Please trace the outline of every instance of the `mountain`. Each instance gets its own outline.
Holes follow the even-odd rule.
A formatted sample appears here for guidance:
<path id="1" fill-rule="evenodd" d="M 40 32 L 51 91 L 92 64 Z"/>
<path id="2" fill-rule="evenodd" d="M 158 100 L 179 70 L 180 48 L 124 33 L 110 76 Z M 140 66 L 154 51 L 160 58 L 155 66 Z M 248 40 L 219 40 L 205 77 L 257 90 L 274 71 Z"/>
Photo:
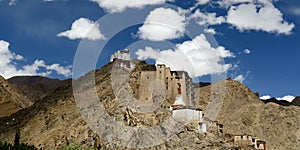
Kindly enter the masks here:
<path id="1" fill-rule="evenodd" d="M 16 87 L 17 87 L 18 92 L 23 94 L 24 95 L 25 95 L 31 99 L 31 101 L 35 102 L 42 99 L 44 97 L 52 92 L 59 87 L 63 86 L 63 85 L 71 83 L 71 80 L 63 80 L 53 79 L 45 77 L 37 76 L 15 76 L 17 77 L 13 77 L 7 80 L 8 82 Z"/>
<path id="2" fill-rule="evenodd" d="M 34 103 L 42 99 L 46 96 L 52 92 L 57 88 L 62 86 L 68 83 L 71 83 L 71 80 L 67 80 L 61 81 L 56 79 L 52 79 L 44 77 L 36 76 L 20 76 L 11 78 L 7 80 L 0 76 L 0 117 L 8 116 L 22 109 L 26 108 L 30 106 Z"/>
<path id="3" fill-rule="evenodd" d="M 300 145 L 300 139 L 299 141 L 300 133 L 300 114 L 299 116 L 300 111 L 299 107 L 293 106 L 284 107 L 275 103 L 263 103 L 256 94 L 244 85 L 236 81 L 230 80 L 226 80 L 214 84 L 210 87 L 206 87 L 200 90 L 200 103 L 204 110 L 206 109 L 209 101 L 206 100 L 217 98 L 222 99 L 222 93 L 217 90 L 215 93 L 212 89 L 221 89 L 225 86 L 226 91 L 222 105 L 222 109 L 217 117 L 218 122 L 224 125 L 224 132 L 228 134 L 235 135 L 245 135 L 243 134 L 254 135 L 265 140 L 267 143 L 267 148 L 272 150 L 279 149 L 297 149 Z"/>
<path id="4" fill-rule="evenodd" d="M 173 122 L 166 122 L 171 115 L 168 107 L 169 103 L 164 103 L 153 111 L 143 113 L 127 106 L 127 99 L 121 99 L 129 93 L 124 91 L 122 84 L 128 82 L 131 87 L 135 88 L 139 81 L 133 78 L 137 77 L 142 70 L 152 70 L 152 68 L 145 63 L 139 64 L 143 66 L 130 72 L 125 69 L 114 69 L 111 62 L 100 69 L 89 73 L 73 82 L 74 84 L 67 83 L 56 89 L 41 100 L 37 101 L 32 105 L 17 112 L 9 116 L 0 118 L 0 140 L 12 142 L 16 131 L 20 128 L 21 134 L 21 142 L 35 145 L 36 147 L 46 149 L 55 149 L 59 147 L 73 143 L 77 143 L 83 146 L 94 146 L 103 149 L 130 149 L 108 141 L 117 137 L 107 136 L 113 133 L 119 133 L 119 137 L 128 136 L 127 141 L 114 141 L 117 142 L 140 145 L 151 145 L 151 142 L 161 138 L 159 135 L 155 136 L 144 142 L 134 141 L 150 135 L 144 132 L 136 132 L 130 136 L 123 132 L 123 128 L 131 128 L 137 129 L 144 128 L 158 127 L 168 135 L 169 131 L 175 132 L 168 140 L 164 140 L 158 145 L 144 149 L 213 149 L 220 150 L 238 149 L 238 146 L 233 143 L 232 136 L 246 134 L 256 136 L 267 141 L 267 149 L 282 149 L 297 150 L 300 145 L 300 130 L 299 119 L 300 107 L 292 106 L 285 107 L 272 103 L 265 104 L 259 99 L 258 95 L 242 84 L 236 81 L 230 80 L 221 81 L 195 89 L 196 96 L 198 99 L 196 107 L 202 109 L 207 117 L 214 118 L 214 112 L 216 116 L 215 120 L 224 126 L 224 136 L 217 135 L 209 132 L 205 134 L 197 132 L 197 127 L 193 121 L 182 127 Z M 110 120 L 100 120 L 103 116 L 110 118 L 123 126 L 122 128 L 112 128 L 112 126 L 98 126 L 97 130 L 102 131 L 99 137 L 92 129 L 93 125 L 85 121 L 91 121 L 95 123 L 103 123 L 110 125 Z M 86 96 L 84 91 L 89 92 L 96 92 L 99 99 L 93 102 L 93 97 Z M 106 113 L 93 113 L 100 106 L 100 102 Z M 74 95 L 78 94 L 82 99 L 75 99 Z M 163 123 L 167 123 L 167 128 L 161 128 Z M 95 115 L 99 120 L 95 120 L 91 119 Z M 83 109 L 83 106 L 87 106 L 87 110 Z M 112 76 L 115 72 L 118 76 Z M 95 87 L 91 81 L 95 81 Z M 245 149 L 253 149 L 250 146 Z M 117 99 L 116 94 L 121 97 Z M 90 117 L 82 117 L 86 115 Z M 218 112 L 218 105 L 220 109 Z"/>
<path id="5" fill-rule="evenodd" d="M 300 107 L 300 97 L 299 96 L 295 98 L 291 103 L 291 105 L 298 106 Z"/>
<path id="6" fill-rule="evenodd" d="M 32 105 L 32 101 L 25 95 L 23 95 L 20 93 L 18 91 L 15 86 L 12 85 L 2 77 L 0 76 L 0 117 L 7 116 L 16 112 L 31 105 Z"/>
<path id="7" fill-rule="evenodd" d="M 266 100 L 261 100 L 265 103 L 273 103 L 283 106 L 289 106 L 293 105 L 294 106 L 299 106 L 300 108 L 300 97 L 295 97 L 295 99 L 291 102 L 284 100 L 278 100 L 274 97 Z"/>
<path id="8" fill-rule="evenodd" d="M 266 100 L 263 100 L 264 103 L 275 103 L 282 106 L 289 106 L 292 104 L 288 101 L 284 100 L 278 100 L 274 97 Z"/>

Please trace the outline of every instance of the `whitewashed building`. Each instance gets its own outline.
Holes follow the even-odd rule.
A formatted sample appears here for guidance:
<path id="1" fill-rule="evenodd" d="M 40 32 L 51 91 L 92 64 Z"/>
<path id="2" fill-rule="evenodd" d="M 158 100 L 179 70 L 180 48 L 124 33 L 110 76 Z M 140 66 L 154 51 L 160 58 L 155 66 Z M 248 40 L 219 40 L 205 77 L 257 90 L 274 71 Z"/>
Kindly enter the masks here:
<path id="1" fill-rule="evenodd" d="M 127 49 L 123 50 L 120 50 L 116 52 L 111 55 L 110 62 L 113 62 L 115 66 L 121 67 L 124 68 L 134 68 L 134 66 L 131 62 L 130 51 Z"/>
<path id="2" fill-rule="evenodd" d="M 203 115 L 202 110 L 198 109 L 195 109 L 191 107 L 187 106 L 186 105 L 184 101 L 182 96 L 180 95 L 178 96 L 177 96 L 175 101 L 173 105 L 170 108 L 170 109 L 172 112 L 172 117 L 176 120 L 181 122 L 185 122 L 194 121 L 198 122 L 198 126 L 199 132 L 205 133 L 206 131 L 206 125 L 207 124 L 203 123 Z"/>

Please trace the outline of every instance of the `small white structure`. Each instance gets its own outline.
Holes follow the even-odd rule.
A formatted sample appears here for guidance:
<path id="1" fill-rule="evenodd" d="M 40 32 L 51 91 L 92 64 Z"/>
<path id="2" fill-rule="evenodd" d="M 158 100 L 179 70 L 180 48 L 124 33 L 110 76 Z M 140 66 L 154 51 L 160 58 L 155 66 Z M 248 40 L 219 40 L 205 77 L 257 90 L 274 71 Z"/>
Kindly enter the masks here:
<path id="1" fill-rule="evenodd" d="M 172 117 L 176 120 L 182 122 L 196 121 L 199 122 L 199 127 L 198 125 L 199 132 L 205 133 L 206 131 L 206 125 L 207 124 L 203 123 L 203 117 L 202 110 L 198 109 L 195 109 L 191 107 L 186 106 L 185 102 L 184 101 L 182 96 L 180 95 L 178 96 L 177 96 L 175 101 L 173 105 L 170 108 L 170 109 L 172 112 Z"/>
<path id="2" fill-rule="evenodd" d="M 182 96 L 180 95 L 178 96 L 177 96 L 175 101 L 173 105 L 170 108 L 170 109 L 172 112 L 172 117 L 180 121 L 201 121 L 202 123 L 203 119 L 202 110 L 196 109 L 186 106 L 185 102 L 184 101 Z"/>
<path id="3" fill-rule="evenodd" d="M 123 50 L 120 50 L 116 52 L 111 55 L 110 62 L 113 62 L 115 66 L 116 66 L 129 69 L 132 68 L 133 68 L 136 66 L 131 62 L 130 51 L 127 49 Z"/>
<path id="4" fill-rule="evenodd" d="M 131 59 L 130 55 L 130 51 L 127 49 L 123 50 L 120 50 L 111 55 L 110 63 L 111 62 L 112 62 L 116 59 L 118 59 L 126 61 L 130 61 Z"/>

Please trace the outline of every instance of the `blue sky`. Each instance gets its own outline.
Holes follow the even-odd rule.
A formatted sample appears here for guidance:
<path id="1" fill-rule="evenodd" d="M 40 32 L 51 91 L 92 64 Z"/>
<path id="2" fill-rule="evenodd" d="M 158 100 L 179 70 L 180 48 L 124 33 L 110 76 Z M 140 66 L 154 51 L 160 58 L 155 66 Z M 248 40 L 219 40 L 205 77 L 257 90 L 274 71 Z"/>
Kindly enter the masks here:
<path id="1" fill-rule="evenodd" d="M 227 77 L 235 78 L 262 95 L 267 95 L 278 97 L 289 95 L 295 96 L 300 95 L 300 70 L 299 47 L 300 35 L 299 31 L 300 21 L 300 2 L 295 0 L 205 0 L 181 1 L 155 0 L 151 1 L 140 0 L 134 4 L 129 1 L 113 0 L 55 0 L 51 1 L 35 0 L 0 0 L 0 75 L 8 78 L 15 75 L 42 75 L 54 78 L 66 79 L 72 76 L 72 67 L 78 51 L 83 51 L 85 61 L 96 59 L 96 68 L 100 67 L 109 61 L 110 54 L 119 49 L 130 48 L 133 57 L 143 58 L 151 62 L 166 63 L 178 70 L 185 69 L 195 77 L 199 77 L 200 81 L 211 81 L 212 76 L 226 73 Z M 95 67 L 91 66 L 79 71 L 83 73 Z M 200 52 L 193 46 L 193 42 L 200 45 Z M 84 30 L 89 27 L 89 32 Z M 148 24 L 153 22 L 158 24 Z"/>

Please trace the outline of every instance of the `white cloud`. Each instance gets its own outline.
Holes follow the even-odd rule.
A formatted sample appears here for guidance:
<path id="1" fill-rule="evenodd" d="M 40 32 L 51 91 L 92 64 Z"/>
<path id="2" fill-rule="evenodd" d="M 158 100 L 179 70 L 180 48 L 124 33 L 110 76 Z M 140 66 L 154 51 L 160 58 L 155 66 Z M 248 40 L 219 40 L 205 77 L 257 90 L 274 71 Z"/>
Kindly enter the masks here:
<path id="1" fill-rule="evenodd" d="M 216 13 L 203 13 L 198 10 L 192 15 L 192 18 L 195 18 L 197 23 L 197 24 L 202 25 L 217 25 L 221 24 L 225 22 L 225 18 L 222 16 L 218 16 L 218 18 Z"/>
<path id="2" fill-rule="evenodd" d="M 221 5 L 219 6 L 222 7 L 227 8 L 232 5 L 234 4 L 247 3 L 255 1 L 253 0 L 221 0 L 217 1 L 217 4 Z"/>
<path id="3" fill-rule="evenodd" d="M 281 12 L 268 0 L 260 0 L 261 4 L 261 6 L 251 3 L 245 4 L 241 4 L 237 6 L 231 6 L 228 12 L 227 18 L 227 22 L 235 27 L 239 30 L 241 31 L 248 30 L 258 30 L 265 31 L 271 33 L 276 33 L 289 35 L 294 27 L 294 23 L 289 23 L 283 19 L 283 16 Z"/>
<path id="4" fill-rule="evenodd" d="M 237 76 L 232 80 L 240 81 L 238 82 L 244 83 L 242 82 L 246 79 L 245 78 L 243 75 L 239 75 Z"/>
<path id="5" fill-rule="evenodd" d="M 203 5 L 208 3 L 210 1 L 208 0 L 197 0 L 197 5 Z"/>
<path id="6" fill-rule="evenodd" d="M 35 60 L 32 64 L 21 66 L 17 66 L 16 62 L 24 59 L 24 57 L 20 55 L 18 55 L 14 53 L 9 50 L 9 43 L 5 41 L 1 40 L 0 41 L 0 75 L 7 79 L 8 78 L 10 78 L 14 76 L 29 75 L 37 75 L 46 76 L 51 75 L 52 71 L 56 71 L 57 74 L 66 76 L 67 77 L 71 75 L 71 67 L 69 66 L 65 67 L 61 66 L 58 64 L 48 65 L 42 60 Z"/>
<path id="7" fill-rule="evenodd" d="M 227 8 L 233 5 L 242 4 L 246 4 L 251 3 L 259 5 L 272 4 L 272 2 L 278 1 L 276 0 L 220 0 L 215 3 L 219 4 L 220 7 Z"/>
<path id="8" fill-rule="evenodd" d="M 73 22 L 73 23 L 70 30 L 68 30 L 64 32 L 59 33 L 57 36 L 62 37 L 67 37 L 72 40 L 79 39 L 99 40 L 101 40 L 105 39 L 105 37 L 101 32 L 99 28 L 101 26 L 96 22 L 92 21 L 86 18 L 80 18 Z"/>
<path id="9" fill-rule="evenodd" d="M 291 102 L 295 99 L 295 96 L 289 95 L 285 95 L 287 96 L 275 98 L 278 100 L 285 100 Z"/>
<path id="10" fill-rule="evenodd" d="M 153 41 L 161 41 L 175 39 L 183 36 L 185 31 L 186 25 L 186 18 L 183 12 L 178 11 L 178 12 L 169 8 L 157 8 L 149 13 L 144 22 L 143 26 L 139 28 L 138 34 L 141 39 L 145 39 Z"/>
<path id="11" fill-rule="evenodd" d="M 265 96 L 261 96 L 260 99 L 265 100 L 270 99 L 272 97 L 269 95 L 263 95 Z"/>
<path id="12" fill-rule="evenodd" d="M 205 36 L 205 35 L 201 34 L 193 39 L 192 41 L 186 41 L 181 44 L 177 44 L 175 49 L 161 50 L 154 49 L 150 47 L 146 47 L 144 50 L 140 49 L 136 52 L 138 59 L 152 59 L 156 60 L 156 65 L 161 63 L 165 64 L 170 67 L 174 70 L 184 70 L 188 72 L 190 76 L 194 77 L 199 76 L 222 73 L 223 73 L 233 66 L 230 64 L 221 64 L 222 59 L 227 58 L 234 57 L 234 55 L 228 50 L 221 46 L 215 48 L 210 45 Z"/>
<path id="13" fill-rule="evenodd" d="M 90 0 L 90 1 L 98 3 L 99 6 L 103 8 L 110 13 L 122 12 L 123 11 L 127 8 L 142 8 L 147 5 L 153 5 L 165 3 L 165 2 L 169 0 Z"/>
<path id="14" fill-rule="evenodd" d="M 245 49 L 244 52 L 246 54 L 250 54 L 251 52 L 251 50 L 247 49 Z"/>
<path id="15" fill-rule="evenodd" d="M 207 28 L 203 30 L 205 31 L 203 32 L 208 33 L 214 35 L 218 32 L 214 31 L 216 30 L 212 28 Z"/>
<path id="16" fill-rule="evenodd" d="M 53 64 L 45 67 L 47 68 L 45 69 L 49 70 L 53 70 L 57 72 L 59 74 L 66 76 L 70 76 L 72 74 L 70 68 L 71 70 L 71 66 L 65 66 L 67 67 L 62 66 L 59 64 Z"/>

